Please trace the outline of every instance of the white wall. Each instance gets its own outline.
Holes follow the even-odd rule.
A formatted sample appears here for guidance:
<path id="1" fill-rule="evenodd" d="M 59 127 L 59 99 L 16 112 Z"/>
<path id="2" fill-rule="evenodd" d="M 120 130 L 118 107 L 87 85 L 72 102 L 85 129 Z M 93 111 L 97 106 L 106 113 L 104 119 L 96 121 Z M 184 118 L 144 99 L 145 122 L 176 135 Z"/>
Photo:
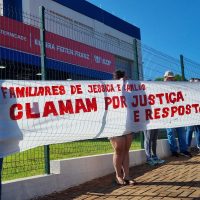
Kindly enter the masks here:
<path id="1" fill-rule="evenodd" d="M 25 200 L 40 196 L 43 196 L 57 191 L 61 191 L 68 188 L 91 180 L 95 178 L 100 177 L 113 173 L 114 171 L 112 163 L 112 154 L 101 154 L 103 155 L 89 156 L 78 158 L 51 161 L 51 175 L 37 176 L 24 179 L 19 179 L 12 181 L 4 182 L 2 188 L 2 200 Z M 146 160 L 145 154 L 144 150 L 130 151 L 130 166 L 134 166 L 143 164 Z M 157 148 L 158 155 L 162 158 L 169 156 L 170 154 L 169 146 L 167 140 L 159 140 Z"/>

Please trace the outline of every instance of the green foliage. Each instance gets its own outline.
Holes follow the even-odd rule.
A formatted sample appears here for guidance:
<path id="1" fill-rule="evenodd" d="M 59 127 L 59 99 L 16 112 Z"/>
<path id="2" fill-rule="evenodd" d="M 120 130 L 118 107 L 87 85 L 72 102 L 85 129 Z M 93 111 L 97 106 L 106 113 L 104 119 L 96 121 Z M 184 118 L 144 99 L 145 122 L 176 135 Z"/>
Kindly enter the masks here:
<path id="1" fill-rule="evenodd" d="M 37 175 L 44 174 L 44 147 L 43 146 L 32 149 L 19 153 L 14 154 L 5 158 L 4 157 L 3 170 L 3 181 L 32 176 Z M 50 159 L 53 160 L 64 159 L 69 158 L 80 157 L 84 156 L 101 154 L 108 153 L 112 153 L 113 151 L 112 147 L 108 139 L 99 139 L 97 140 L 91 140 L 81 141 L 66 143 L 50 145 Z M 140 142 L 139 138 L 135 138 L 131 146 L 131 150 L 140 149 Z"/>
<path id="2" fill-rule="evenodd" d="M 159 77 L 154 80 L 156 81 L 164 81 L 164 78 Z"/>
<path id="3" fill-rule="evenodd" d="M 178 81 L 182 81 L 182 76 L 178 74 L 175 75 L 175 80 Z"/>
<path id="4" fill-rule="evenodd" d="M 178 74 L 175 75 L 175 80 L 178 81 L 182 81 L 182 76 Z M 159 78 L 155 78 L 155 81 L 164 81 L 164 78 L 162 77 L 157 77 Z"/>

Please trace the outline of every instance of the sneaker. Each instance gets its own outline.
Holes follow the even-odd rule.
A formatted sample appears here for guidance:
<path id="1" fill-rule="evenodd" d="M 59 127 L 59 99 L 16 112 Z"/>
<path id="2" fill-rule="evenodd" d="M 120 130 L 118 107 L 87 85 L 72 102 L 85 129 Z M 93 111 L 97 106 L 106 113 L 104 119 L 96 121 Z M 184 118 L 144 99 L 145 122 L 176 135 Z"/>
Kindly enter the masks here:
<path id="1" fill-rule="evenodd" d="M 179 157 L 179 153 L 177 152 L 172 152 L 172 156 L 177 157 Z"/>
<path id="2" fill-rule="evenodd" d="M 197 145 L 198 152 L 200 152 L 200 146 Z"/>
<path id="3" fill-rule="evenodd" d="M 157 162 L 152 158 L 148 158 L 146 162 L 148 164 L 152 166 L 158 165 L 157 164 Z"/>
<path id="4" fill-rule="evenodd" d="M 191 151 L 189 152 L 198 152 L 199 150 L 199 148 L 197 147 L 191 147 L 190 149 Z"/>
<path id="5" fill-rule="evenodd" d="M 159 158 L 156 156 L 152 158 L 154 159 L 154 161 L 158 164 L 162 164 L 166 161 Z"/>
<path id="6" fill-rule="evenodd" d="M 186 157 L 187 157 L 191 158 L 192 156 L 192 154 L 190 152 L 186 151 L 182 152 L 180 152 L 180 154 Z"/>

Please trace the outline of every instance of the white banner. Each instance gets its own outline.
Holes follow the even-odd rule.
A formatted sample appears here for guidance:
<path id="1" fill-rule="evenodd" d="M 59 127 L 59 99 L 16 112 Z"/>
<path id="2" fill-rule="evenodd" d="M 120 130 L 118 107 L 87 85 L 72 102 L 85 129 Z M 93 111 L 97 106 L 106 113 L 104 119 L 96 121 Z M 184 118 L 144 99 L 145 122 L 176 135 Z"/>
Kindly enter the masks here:
<path id="1" fill-rule="evenodd" d="M 1 81 L 0 98 L 0 110 L 1 114 L 0 127 L 0 157 L 8 155 L 12 153 L 26 150 L 37 146 L 96 138 L 100 138 L 117 136 L 133 132 L 142 131 L 148 129 L 156 129 L 196 125 L 200 124 L 200 83 L 176 82 L 171 82 L 113 81 L 11 81 Z"/>

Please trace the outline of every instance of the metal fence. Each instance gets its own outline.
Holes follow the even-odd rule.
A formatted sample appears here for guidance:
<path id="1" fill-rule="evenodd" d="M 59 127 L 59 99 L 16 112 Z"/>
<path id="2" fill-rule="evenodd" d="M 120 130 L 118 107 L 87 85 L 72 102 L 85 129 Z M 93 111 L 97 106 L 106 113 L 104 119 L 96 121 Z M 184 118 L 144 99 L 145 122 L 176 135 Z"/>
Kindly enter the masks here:
<path id="1" fill-rule="evenodd" d="M 90 27 L 66 17 L 52 11 L 45 11 L 45 28 L 47 32 L 55 33 L 63 37 L 86 44 L 89 46 L 111 52 L 119 55 L 116 59 L 116 68 L 122 68 L 128 73 L 133 73 L 132 79 L 149 80 L 162 80 L 163 75 L 166 70 L 172 70 L 181 79 L 189 79 L 193 77 L 200 77 L 200 64 L 194 62 L 184 57 L 174 58 L 147 46 L 137 40 L 137 49 L 133 39 L 132 43 L 128 43 L 117 38 L 97 32 Z M 41 61 L 41 56 L 32 52 L 33 56 L 28 56 L 19 50 L 13 51 L 5 56 L 5 50 L 1 45 L 0 56 L 0 79 L 31 80 L 42 80 Z M 48 149 L 45 147 L 39 147 L 23 152 L 14 154 L 4 158 L 3 169 L 3 181 L 17 178 L 41 174 L 45 173 L 45 159 L 48 163 Z M 50 145 L 49 152 L 50 160 L 68 158 L 105 153 L 112 152 L 112 148 L 107 138 L 99 139 L 59 144 Z M 64 68 L 69 67 L 65 62 L 55 62 L 56 66 L 51 66 L 51 59 L 47 58 L 45 71 L 46 75 L 43 79 L 50 80 L 65 80 L 69 79 L 78 80 L 92 80 L 111 79 L 110 75 L 105 77 L 103 73 L 91 74 L 87 72 L 82 73 L 72 67 L 67 72 Z M 27 13 L 18 13 L 16 9 L 11 8 L 7 12 L 1 7 L 1 22 L 0 26 L 7 26 L 11 32 L 16 24 L 2 16 L 5 12 L 9 17 L 21 20 L 18 29 L 22 33 L 26 33 L 26 29 L 33 29 L 39 37 L 39 30 L 42 23 L 41 17 L 31 15 Z M 13 37 L 19 37 L 20 43 L 14 45 L 12 40 L 3 42 L 15 48 L 23 49 L 23 42 L 24 38 L 19 35 L 13 35 Z M 135 133 L 131 149 L 141 148 L 140 134 Z M 41 45 L 40 37 L 34 41 L 39 49 Z M 54 48 L 51 43 L 47 43 L 44 49 L 49 49 Z M 1 34 L 11 34 L 7 32 L 3 32 L 1 27 Z M 131 61 L 137 59 L 137 66 Z M 53 37 L 52 33 L 47 37 Z M 142 66 L 142 70 L 137 69 Z M 23 20 L 23 26 L 20 25 Z M 123 59 L 124 57 L 129 59 Z"/>

